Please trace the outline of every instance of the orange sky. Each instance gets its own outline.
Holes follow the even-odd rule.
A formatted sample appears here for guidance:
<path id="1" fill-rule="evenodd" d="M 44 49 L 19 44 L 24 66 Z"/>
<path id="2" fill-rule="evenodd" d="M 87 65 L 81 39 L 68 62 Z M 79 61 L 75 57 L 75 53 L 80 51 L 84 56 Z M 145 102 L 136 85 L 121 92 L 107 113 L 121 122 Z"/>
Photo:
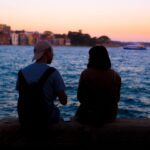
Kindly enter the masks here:
<path id="1" fill-rule="evenodd" d="M 85 33 L 89 33 L 92 37 L 94 36 L 98 37 L 102 35 L 108 35 L 112 40 L 129 41 L 141 41 L 150 42 L 150 0 L 1 0 L 0 11 L 0 23 L 10 25 L 13 30 L 24 29 L 27 31 L 38 31 L 42 32 L 46 30 L 49 30 L 55 33 L 66 33 L 69 31 L 77 31 L 80 29 Z"/>

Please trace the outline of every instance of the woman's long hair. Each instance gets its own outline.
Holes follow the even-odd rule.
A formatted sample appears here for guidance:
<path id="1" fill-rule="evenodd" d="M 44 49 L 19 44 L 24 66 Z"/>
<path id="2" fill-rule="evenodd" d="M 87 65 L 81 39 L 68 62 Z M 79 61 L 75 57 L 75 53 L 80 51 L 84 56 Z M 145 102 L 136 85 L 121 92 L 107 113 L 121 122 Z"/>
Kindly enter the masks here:
<path id="1" fill-rule="evenodd" d="M 88 68 L 105 69 L 104 70 L 112 68 L 111 67 L 111 63 L 107 49 L 103 46 L 95 46 L 93 47 L 89 50 L 89 61 L 87 65 Z"/>

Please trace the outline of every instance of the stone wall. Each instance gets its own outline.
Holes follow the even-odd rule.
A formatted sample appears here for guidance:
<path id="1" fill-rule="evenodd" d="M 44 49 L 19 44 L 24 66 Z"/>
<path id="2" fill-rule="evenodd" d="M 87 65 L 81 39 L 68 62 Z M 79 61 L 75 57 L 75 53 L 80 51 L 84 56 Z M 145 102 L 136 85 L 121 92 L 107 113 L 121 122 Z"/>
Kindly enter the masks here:
<path id="1" fill-rule="evenodd" d="M 53 149 L 59 148 L 63 149 L 65 148 L 74 149 L 78 149 L 80 148 L 85 149 L 89 148 L 92 149 L 96 147 L 100 148 L 101 147 L 107 148 L 108 147 L 114 148 L 118 147 L 122 148 L 126 147 L 131 148 L 131 146 L 136 147 L 142 147 L 142 150 L 148 145 L 149 147 L 150 141 L 150 119 L 117 119 L 115 123 L 110 123 L 100 127 L 93 127 L 82 125 L 75 121 L 60 122 L 60 123 L 51 127 L 48 131 L 41 133 L 37 130 L 34 134 L 29 133 L 25 133 L 20 130 L 20 126 L 17 118 L 5 118 L 0 120 L 0 148 L 26 148 L 24 149 L 31 148 Z"/>

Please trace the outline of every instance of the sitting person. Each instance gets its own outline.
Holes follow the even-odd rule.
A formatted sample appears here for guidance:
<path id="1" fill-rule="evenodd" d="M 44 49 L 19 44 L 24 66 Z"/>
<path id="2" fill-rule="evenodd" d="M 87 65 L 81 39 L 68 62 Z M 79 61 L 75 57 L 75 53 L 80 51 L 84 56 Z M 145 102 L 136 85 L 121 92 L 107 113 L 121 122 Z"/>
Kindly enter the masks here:
<path id="1" fill-rule="evenodd" d="M 76 112 L 75 117 L 79 122 L 86 124 L 102 124 L 115 121 L 117 115 L 118 107 L 118 102 L 120 98 L 121 78 L 119 74 L 111 68 L 111 63 L 107 50 L 104 46 L 93 46 L 89 51 L 89 61 L 87 67 L 81 74 L 78 87 L 77 96 L 78 99 L 80 103 L 80 105 Z"/>
<path id="2" fill-rule="evenodd" d="M 19 119 L 21 126 L 26 127 L 32 127 L 34 128 L 39 126 L 39 127 L 43 126 L 44 127 L 51 125 L 50 124 L 59 122 L 60 117 L 60 113 L 59 108 L 55 106 L 54 102 L 58 96 L 59 101 L 62 105 L 66 105 L 67 103 L 67 96 L 65 92 L 65 85 L 63 80 L 59 72 L 56 68 L 52 67 L 51 67 L 47 64 L 51 64 L 53 57 L 53 50 L 49 42 L 44 40 L 36 43 L 34 47 L 34 55 L 33 60 L 35 60 L 35 62 L 25 67 L 18 72 L 18 78 L 16 87 L 19 93 L 17 108 Z"/>

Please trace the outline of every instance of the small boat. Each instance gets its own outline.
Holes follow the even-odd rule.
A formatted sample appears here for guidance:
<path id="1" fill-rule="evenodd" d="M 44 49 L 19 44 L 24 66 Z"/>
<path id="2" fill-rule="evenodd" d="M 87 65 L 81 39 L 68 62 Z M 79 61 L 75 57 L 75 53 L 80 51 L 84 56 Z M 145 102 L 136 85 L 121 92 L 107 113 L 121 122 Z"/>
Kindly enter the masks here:
<path id="1" fill-rule="evenodd" d="M 127 45 L 123 47 L 123 49 L 134 50 L 146 50 L 146 47 L 142 44 L 129 44 L 131 45 Z"/>

